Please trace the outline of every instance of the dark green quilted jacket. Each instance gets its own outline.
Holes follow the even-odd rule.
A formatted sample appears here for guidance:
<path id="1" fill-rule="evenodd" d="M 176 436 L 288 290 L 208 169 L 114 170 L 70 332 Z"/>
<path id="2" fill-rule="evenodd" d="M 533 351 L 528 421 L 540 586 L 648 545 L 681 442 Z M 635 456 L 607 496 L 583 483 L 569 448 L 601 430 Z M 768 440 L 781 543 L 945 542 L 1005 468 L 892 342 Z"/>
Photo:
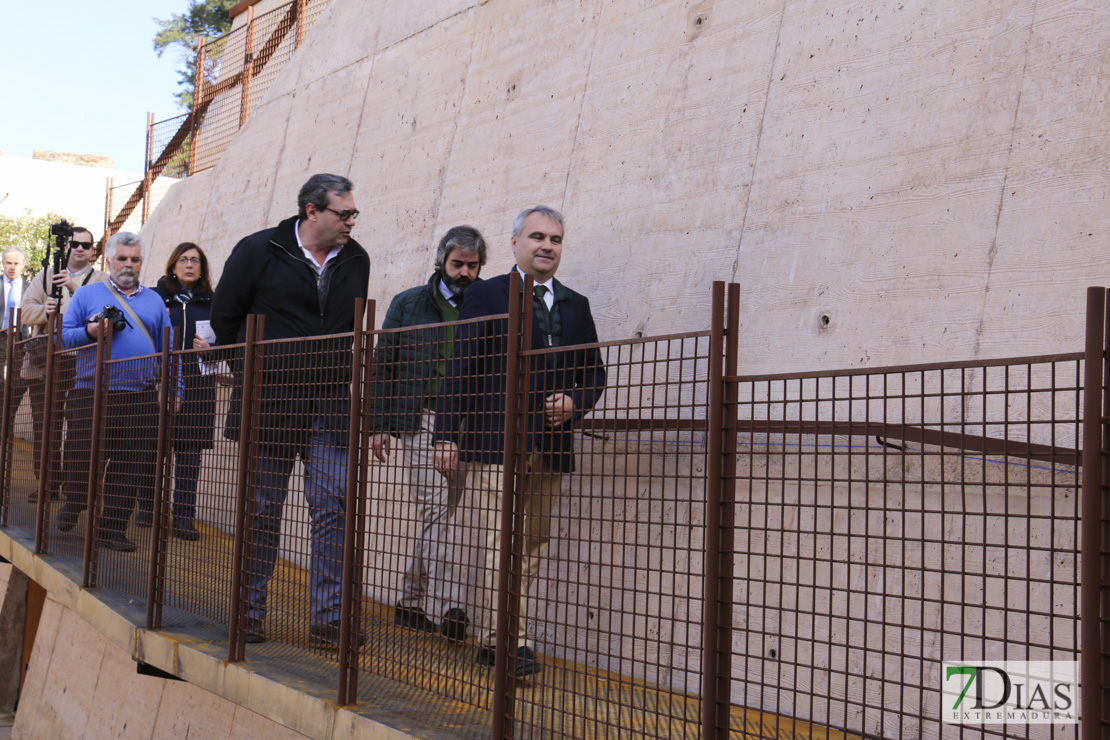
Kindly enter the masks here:
<path id="1" fill-rule="evenodd" d="M 372 370 L 370 432 L 409 433 L 419 431 L 421 413 L 428 396 L 438 360 L 439 344 L 444 335 L 442 327 L 422 327 L 422 325 L 443 323 L 443 318 L 435 297 L 439 290 L 439 275 L 435 272 L 425 285 L 412 288 L 395 295 L 388 308 L 374 354 Z"/>

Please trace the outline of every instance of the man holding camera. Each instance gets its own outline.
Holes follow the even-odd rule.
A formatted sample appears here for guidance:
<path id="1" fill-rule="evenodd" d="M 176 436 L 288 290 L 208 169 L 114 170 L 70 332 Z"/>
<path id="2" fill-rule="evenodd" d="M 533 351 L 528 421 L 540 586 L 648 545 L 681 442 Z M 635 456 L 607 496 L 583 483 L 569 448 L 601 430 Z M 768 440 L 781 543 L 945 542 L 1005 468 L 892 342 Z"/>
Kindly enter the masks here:
<path id="1" fill-rule="evenodd" d="M 162 298 L 139 283 L 144 247 L 138 235 L 123 231 L 109 238 L 105 250 L 109 271 L 109 281 L 88 284 L 76 290 L 63 317 L 62 346 L 86 348 L 77 353 L 75 382 L 69 401 L 73 431 L 71 446 L 77 448 L 67 454 L 67 469 L 72 475 L 66 489 L 66 503 L 58 510 L 57 525 L 62 533 L 72 530 L 88 498 L 80 492 L 82 482 L 88 484 L 89 450 L 94 391 L 98 379 L 94 344 L 101 334 L 100 318 L 112 319 L 111 366 L 107 380 L 107 412 L 103 427 L 104 473 L 103 504 L 99 525 L 99 546 L 122 552 L 134 551 L 137 546 L 123 535 L 137 498 L 146 513 L 146 521 L 135 522 L 149 526 L 156 465 L 159 353 L 164 330 L 172 326 Z"/>
<path id="2" fill-rule="evenodd" d="M 43 441 L 45 390 L 46 330 L 50 317 L 55 311 L 64 314 L 74 293 L 82 286 L 107 280 L 108 274 L 94 268 L 91 263 L 95 244 L 93 234 L 86 227 L 74 226 L 67 246 L 68 260 L 64 269 L 56 274 L 52 265 L 48 265 L 32 279 L 21 303 L 22 321 L 39 340 L 29 345 L 23 357 L 23 377 L 29 386 L 34 434 L 34 463 L 36 475 L 40 469 Z M 69 392 L 73 389 L 74 369 L 71 362 L 59 362 L 54 369 L 54 389 L 57 409 L 64 408 Z M 54 425 L 50 447 L 62 460 L 62 424 L 60 418 Z M 37 490 L 28 497 L 33 504 L 37 499 Z M 67 433 L 66 448 L 70 444 Z M 56 492 L 51 492 L 51 497 L 56 497 Z"/>

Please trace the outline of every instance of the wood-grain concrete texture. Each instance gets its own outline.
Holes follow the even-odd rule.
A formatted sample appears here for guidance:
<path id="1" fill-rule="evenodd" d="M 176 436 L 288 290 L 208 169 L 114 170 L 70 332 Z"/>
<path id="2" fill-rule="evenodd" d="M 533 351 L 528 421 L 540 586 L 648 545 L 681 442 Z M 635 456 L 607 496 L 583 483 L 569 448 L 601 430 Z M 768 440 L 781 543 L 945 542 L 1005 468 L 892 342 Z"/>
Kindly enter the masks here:
<path id="1" fill-rule="evenodd" d="M 702 326 L 712 279 L 742 282 L 741 369 L 754 372 L 902 363 L 928 358 L 961 359 L 1070 351 L 1082 346 L 1084 287 L 1104 281 L 1109 266 L 1103 245 L 1110 220 L 1104 162 L 1110 51 L 1110 10 L 1097 0 L 888 0 L 620 1 L 439 0 L 421 3 L 334 0 L 216 167 L 177 184 L 144 228 L 157 266 L 176 242 L 194 240 L 211 252 L 216 272 L 238 238 L 294 213 L 296 190 L 311 173 L 329 171 L 351 176 L 362 215 L 354 233 L 373 255 L 370 295 L 382 301 L 427 277 L 438 237 L 462 221 L 479 227 L 493 246 L 488 275 L 512 265 L 507 233 L 516 211 L 541 201 L 561 209 L 567 217 L 566 254 L 559 278 L 590 296 L 603 340 Z"/>

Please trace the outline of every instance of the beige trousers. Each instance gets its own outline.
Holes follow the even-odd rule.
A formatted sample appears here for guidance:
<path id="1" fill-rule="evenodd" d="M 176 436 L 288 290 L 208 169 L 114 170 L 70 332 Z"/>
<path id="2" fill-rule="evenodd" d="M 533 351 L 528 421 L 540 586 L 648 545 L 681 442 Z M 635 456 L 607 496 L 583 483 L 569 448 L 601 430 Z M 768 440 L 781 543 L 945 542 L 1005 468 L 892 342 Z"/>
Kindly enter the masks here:
<path id="1" fill-rule="evenodd" d="M 561 474 L 550 469 L 539 453 L 533 453 L 528 460 L 521 501 L 524 515 L 523 531 L 520 617 L 516 626 L 518 646 L 532 646 L 526 627 L 530 587 L 539 570 L 540 561 L 550 542 L 551 514 L 560 491 Z M 487 608 L 482 610 L 479 638 L 481 645 L 494 646 L 496 639 L 496 618 L 498 607 L 497 581 L 501 539 L 500 530 L 503 466 L 499 464 L 474 463 L 473 484 L 479 499 L 481 522 L 484 532 L 485 547 L 484 560 L 484 597 Z"/>

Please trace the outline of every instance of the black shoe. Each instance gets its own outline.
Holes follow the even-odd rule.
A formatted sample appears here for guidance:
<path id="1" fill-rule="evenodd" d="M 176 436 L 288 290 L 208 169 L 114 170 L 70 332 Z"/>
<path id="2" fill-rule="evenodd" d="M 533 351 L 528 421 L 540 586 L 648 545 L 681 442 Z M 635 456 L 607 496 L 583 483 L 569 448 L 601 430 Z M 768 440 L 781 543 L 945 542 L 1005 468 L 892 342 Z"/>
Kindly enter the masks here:
<path id="1" fill-rule="evenodd" d="M 122 536 L 111 538 L 102 537 L 98 541 L 98 546 L 120 552 L 134 552 L 138 545 Z"/>
<path id="2" fill-rule="evenodd" d="M 395 607 L 395 613 L 394 624 L 401 627 L 427 633 L 433 633 L 437 631 L 436 625 L 429 619 L 423 609 L 419 607 L 405 607 L 399 604 Z"/>
<path id="3" fill-rule="evenodd" d="M 341 625 L 339 621 L 325 624 L 315 624 L 311 626 L 309 635 L 310 639 L 310 643 L 316 646 L 323 646 L 335 648 L 339 645 L 341 630 Z M 366 635 L 362 630 L 358 630 L 355 636 L 356 643 L 355 647 L 360 647 L 366 643 Z"/>
<path id="4" fill-rule="evenodd" d="M 542 664 L 537 661 L 534 652 L 526 646 L 521 646 L 517 651 L 513 675 L 517 678 L 538 674 L 543 670 Z M 494 667 L 496 654 L 494 646 L 481 646 L 476 654 L 475 661 L 477 665 L 490 668 Z"/>
<path id="5" fill-rule="evenodd" d="M 244 637 L 244 642 L 248 644 L 257 644 L 265 642 L 266 638 L 263 633 L 262 619 L 247 618 L 246 623 L 246 633 Z"/>
<path id="6" fill-rule="evenodd" d="M 56 521 L 58 530 L 64 533 L 69 532 L 74 529 L 78 521 L 79 513 L 69 508 L 68 505 L 63 505 L 58 512 Z"/>
<path id="7" fill-rule="evenodd" d="M 191 521 L 186 523 L 181 523 L 175 522 L 173 528 L 173 536 L 179 539 L 187 541 L 196 541 L 200 539 L 200 534 L 195 528 Z"/>
<path id="8" fill-rule="evenodd" d="M 468 618 L 464 610 L 460 608 L 452 608 L 445 612 L 441 626 L 441 631 L 444 637 L 453 642 L 465 642 L 467 638 L 467 628 L 469 624 Z"/>

